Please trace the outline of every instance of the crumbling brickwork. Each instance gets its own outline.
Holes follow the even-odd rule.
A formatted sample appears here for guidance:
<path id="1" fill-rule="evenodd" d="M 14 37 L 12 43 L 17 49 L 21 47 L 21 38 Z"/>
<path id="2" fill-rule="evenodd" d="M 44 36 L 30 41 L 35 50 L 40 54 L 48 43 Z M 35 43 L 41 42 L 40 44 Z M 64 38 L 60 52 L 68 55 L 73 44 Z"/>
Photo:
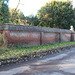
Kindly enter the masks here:
<path id="1" fill-rule="evenodd" d="M 4 36 L 4 37 L 6 41 L 6 43 L 8 47 L 19 46 L 24 46 L 25 47 L 30 46 L 34 46 L 50 43 L 55 43 L 64 42 L 75 41 L 75 32 L 70 31 L 72 30 L 58 29 L 53 28 L 41 27 L 30 26 L 16 25 L 7 24 L 3 24 L 1 25 L 0 26 L 0 33 L 5 35 Z"/>

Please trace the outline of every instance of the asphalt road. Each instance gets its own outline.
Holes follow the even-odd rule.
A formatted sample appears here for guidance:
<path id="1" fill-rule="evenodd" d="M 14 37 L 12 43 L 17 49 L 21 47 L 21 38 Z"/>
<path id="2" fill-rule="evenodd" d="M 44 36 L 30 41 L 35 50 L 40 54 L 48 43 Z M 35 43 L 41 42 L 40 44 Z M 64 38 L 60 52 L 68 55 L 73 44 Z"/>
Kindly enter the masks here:
<path id="1" fill-rule="evenodd" d="M 29 61 L 26 62 L 25 60 L 25 62 L 21 62 L 8 65 L 2 66 L 0 66 L 0 75 L 75 75 L 75 48 L 71 48 L 71 49 L 66 50 L 59 53 L 58 53 L 51 55 L 46 56 L 42 58 L 36 59 Z"/>

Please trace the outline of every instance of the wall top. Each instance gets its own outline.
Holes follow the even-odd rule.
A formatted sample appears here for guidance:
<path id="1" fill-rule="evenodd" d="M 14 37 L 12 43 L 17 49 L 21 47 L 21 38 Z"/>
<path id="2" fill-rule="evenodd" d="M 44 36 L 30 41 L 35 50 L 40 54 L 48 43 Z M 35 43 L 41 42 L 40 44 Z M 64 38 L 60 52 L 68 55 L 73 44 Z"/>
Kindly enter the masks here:
<path id="1" fill-rule="evenodd" d="M 70 31 L 72 30 L 61 29 L 51 28 L 47 27 L 43 27 L 31 26 L 19 25 L 7 24 L 0 24 L 0 30 L 6 30 L 13 31 L 11 30 L 18 31 L 32 31 L 45 32 L 56 32 L 69 33 L 75 33 L 75 32 Z"/>

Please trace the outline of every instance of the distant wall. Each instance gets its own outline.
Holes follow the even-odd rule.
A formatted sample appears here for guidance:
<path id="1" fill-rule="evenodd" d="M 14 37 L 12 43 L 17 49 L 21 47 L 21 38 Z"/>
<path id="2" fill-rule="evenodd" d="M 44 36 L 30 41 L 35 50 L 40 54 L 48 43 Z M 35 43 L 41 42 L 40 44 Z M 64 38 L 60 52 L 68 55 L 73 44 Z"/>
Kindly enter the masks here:
<path id="1" fill-rule="evenodd" d="M 26 46 L 24 47 L 30 46 L 34 46 L 50 43 L 55 43 L 66 42 L 75 41 L 75 32 L 70 31 L 70 30 L 61 29 L 49 28 L 45 27 L 41 27 L 27 26 L 17 25 L 13 25 L 7 24 L 9 25 L 6 24 L 2 24 L 4 25 L 0 25 L 0 33 L 5 35 L 4 36 L 4 37 L 6 41 L 8 47 L 17 46 Z"/>

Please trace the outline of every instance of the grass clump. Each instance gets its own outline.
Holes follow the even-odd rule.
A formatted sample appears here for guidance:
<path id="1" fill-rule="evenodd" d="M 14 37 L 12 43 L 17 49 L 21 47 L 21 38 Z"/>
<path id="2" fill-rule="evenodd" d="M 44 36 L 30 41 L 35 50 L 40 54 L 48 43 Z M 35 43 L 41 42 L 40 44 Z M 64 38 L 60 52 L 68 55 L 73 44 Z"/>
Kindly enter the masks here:
<path id="1" fill-rule="evenodd" d="M 36 52 L 36 54 L 39 52 L 45 51 L 43 52 L 50 50 L 64 47 L 74 45 L 75 43 L 75 42 L 64 42 L 66 43 L 61 43 L 53 44 L 49 44 L 37 46 L 30 47 L 26 47 L 14 48 L 13 50 L 11 49 L 4 51 L 6 50 L 2 51 L 4 50 L 1 51 L 0 49 L 0 61 L 3 60 L 14 58 L 20 59 L 19 58 L 24 56 L 28 56 L 28 55 Z"/>

